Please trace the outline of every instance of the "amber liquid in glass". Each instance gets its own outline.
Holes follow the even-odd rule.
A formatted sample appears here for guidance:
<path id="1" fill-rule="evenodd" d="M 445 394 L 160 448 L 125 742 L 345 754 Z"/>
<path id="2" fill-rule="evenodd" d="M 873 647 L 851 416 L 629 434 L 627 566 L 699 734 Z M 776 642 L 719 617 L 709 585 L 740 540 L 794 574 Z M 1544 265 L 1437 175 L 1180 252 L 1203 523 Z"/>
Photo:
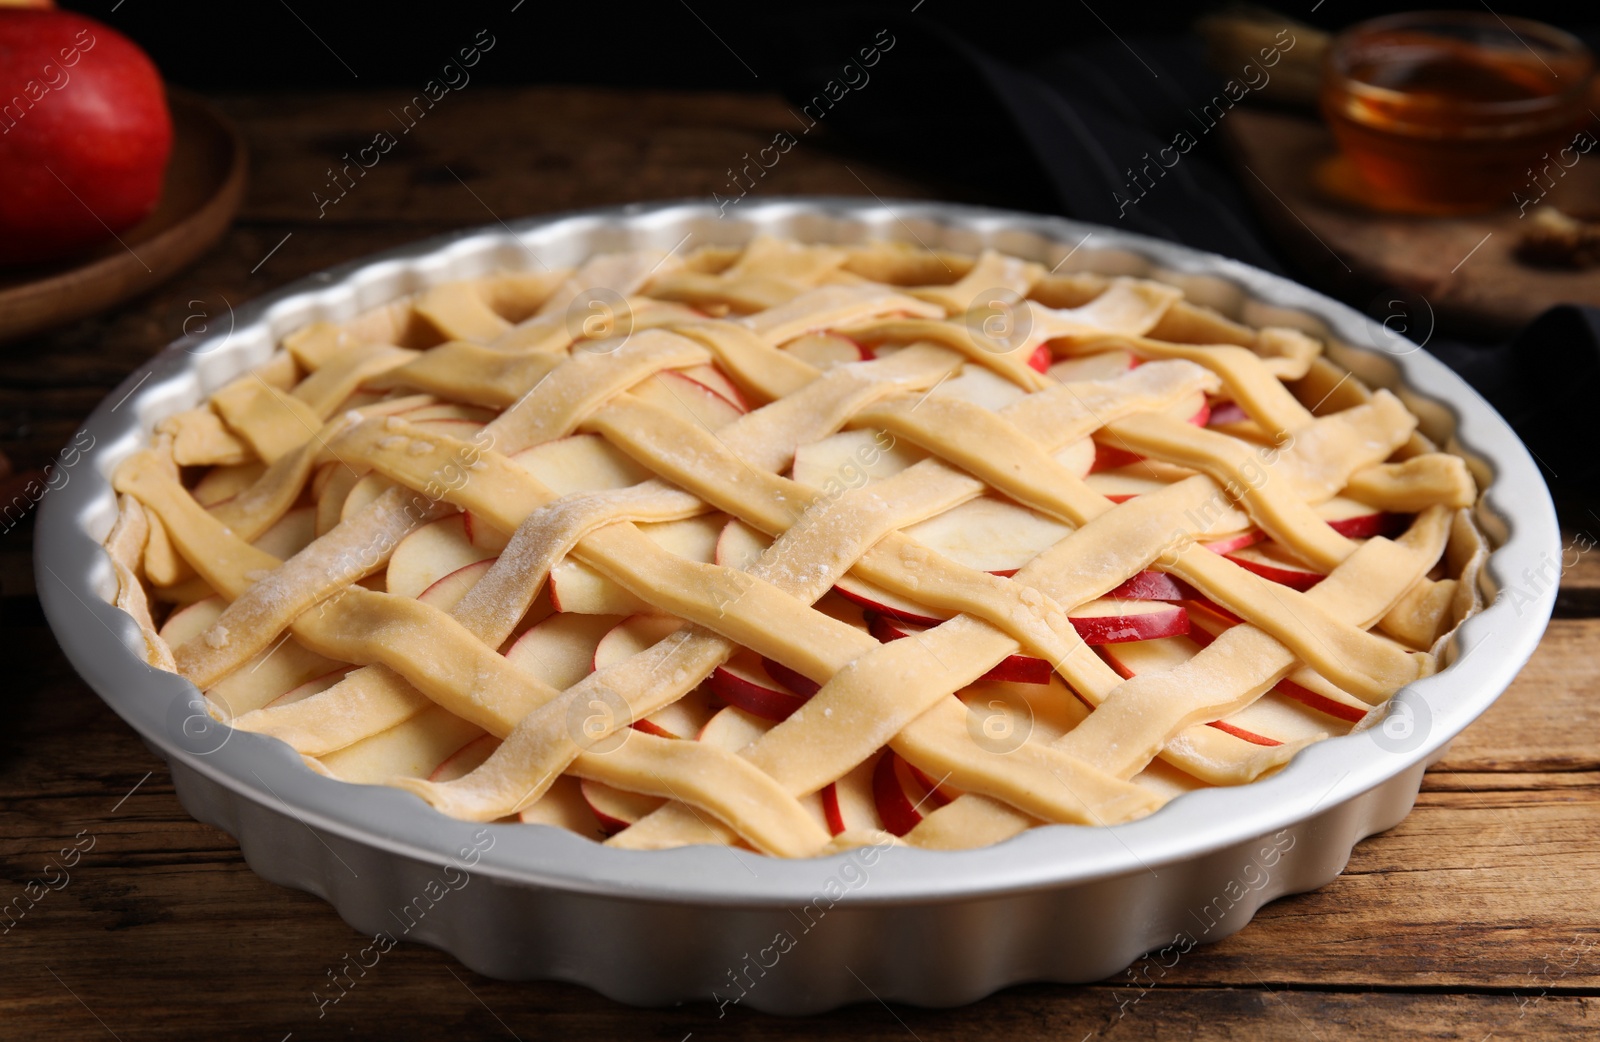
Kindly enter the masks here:
<path id="1" fill-rule="evenodd" d="M 1445 38 L 1398 33 L 1352 58 L 1344 76 L 1328 78 L 1322 93 L 1322 110 L 1347 156 L 1381 201 L 1427 212 L 1465 212 L 1511 204 L 1513 191 L 1530 178 L 1529 167 L 1543 165 L 1542 154 L 1559 152 L 1579 126 L 1579 116 L 1556 98 L 1570 87 L 1530 54 L 1488 51 Z M 1362 91 L 1362 83 L 1383 90 Z"/>

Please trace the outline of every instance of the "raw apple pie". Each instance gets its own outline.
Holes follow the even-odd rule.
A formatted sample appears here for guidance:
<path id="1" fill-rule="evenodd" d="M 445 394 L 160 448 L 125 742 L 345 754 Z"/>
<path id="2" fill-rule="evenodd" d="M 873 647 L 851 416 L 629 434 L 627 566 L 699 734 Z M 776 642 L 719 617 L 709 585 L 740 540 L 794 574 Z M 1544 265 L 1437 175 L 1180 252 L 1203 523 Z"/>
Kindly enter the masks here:
<path id="1" fill-rule="evenodd" d="M 438 286 L 342 322 L 316 322 L 293 333 L 265 364 L 217 390 L 203 406 L 168 417 L 115 474 L 121 512 L 107 543 L 121 579 L 119 601 L 143 627 L 150 662 L 191 680 L 217 720 L 284 740 L 315 770 L 345 781 L 399 785 L 454 818 L 552 823 L 627 849 L 714 842 L 800 858 L 885 839 L 939 849 L 991 844 L 1043 823 L 1114 824 L 1149 814 L 1185 790 L 1246 783 L 1279 768 L 1307 744 L 1370 724 L 1398 688 L 1433 671 L 1443 638 L 1476 607 L 1485 542 L 1470 519 L 1477 486 L 1464 460 L 1435 446 L 1402 400 L 1337 366 L 1304 330 L 1246 326 L 1161 281 L 1070 273 L 989 251 L 976 258 L 885 243 L 840 247 L 759 238 L 744 247 L 599 255 L 572 271 L 504 273 Z"/>

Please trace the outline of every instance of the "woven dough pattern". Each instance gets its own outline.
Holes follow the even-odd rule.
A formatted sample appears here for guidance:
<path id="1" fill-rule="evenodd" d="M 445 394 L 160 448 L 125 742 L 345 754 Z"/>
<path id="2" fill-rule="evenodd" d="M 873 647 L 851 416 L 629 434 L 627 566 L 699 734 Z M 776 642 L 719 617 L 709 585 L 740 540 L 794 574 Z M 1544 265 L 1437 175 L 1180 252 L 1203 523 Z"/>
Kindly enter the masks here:
<path id="1" fill-rule="evenodd" d="M 987 845 L 1042 823 L 1110 824 L 1141 817 L 1193 787 L 1246 783 L 1279 768 L 1307 744 L 1369 723 L 1396 689 L 1434 670 L 1441 641 L 1479 605 L 1476 574 L 1487 549 L 1469 514 L 1477 491 L 1463 459 L 1436 448 L 1398 397 L 1365 387 L 1300 330 L 1245 327 L 1156 280 L 1062 274 L 990 250 L 977 258 L 883 244 L 839 248 L 760 238 L 745 247 L 600 255 L 571 272 L 507 273 L 439 286 L 340 323 L 319 322 L 293 333 L 266 364 L 219 389 L 204 406 L 169 417 L 115 475 L 120 518 L 107 542 L 122 581 L 118 602 L 141 622 L 151 662 L 192 680 L 218 719 L 289 742 L 313 769 L 347 781 L 397 784 L 456 818 L 551 823 L 627 848 L 726 843 L 790 858 L 884 839 L 940 849 Z"/>

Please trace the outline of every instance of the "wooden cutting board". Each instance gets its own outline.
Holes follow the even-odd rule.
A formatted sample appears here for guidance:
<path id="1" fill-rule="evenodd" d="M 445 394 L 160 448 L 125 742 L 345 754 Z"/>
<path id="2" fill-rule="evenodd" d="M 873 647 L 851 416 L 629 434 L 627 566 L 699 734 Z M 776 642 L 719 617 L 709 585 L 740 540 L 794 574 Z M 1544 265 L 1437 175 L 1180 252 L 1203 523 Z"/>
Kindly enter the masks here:
<path id="1" fill-rule="evenodd" d="M 1578 271 L 1533 267 L 1518 260 L 1514 252 L 1533 217 L 1521 217 L 1514 205 L 1488 214 L 1449 218 L 1405 216 L 1377 212 L 1336 192 L 1359 194 L 1327 128 L 1313 117 L 1237 108 L 1230 112 L 1223 128 L 1239 177 L 1270 236 L 1318 285 L 1357 306 L 1381 311 L 1396 288 L 1421 295 L 1441 327 L 1480 339 L 1508 335 L 1554 304 L 1570 303 L 1600 306 L 1600 268 Z M 1600 205 L 1600 150 L 1583 156 L 1549 190 L 1544 202 L 1591 211 Z"/>

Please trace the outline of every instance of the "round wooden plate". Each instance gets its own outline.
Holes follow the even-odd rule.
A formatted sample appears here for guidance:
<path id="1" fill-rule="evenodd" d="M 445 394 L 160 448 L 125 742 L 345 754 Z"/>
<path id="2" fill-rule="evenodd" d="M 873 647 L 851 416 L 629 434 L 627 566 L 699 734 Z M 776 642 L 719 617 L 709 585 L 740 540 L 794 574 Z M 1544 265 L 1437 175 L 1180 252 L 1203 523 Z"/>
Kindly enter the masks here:
<path id="1" fill-rule="evenodd" d="M 169 103 L 174 125 L 174 142 L 160 202 L 148 218 L 86 256 L 53 264 L 0 270 L 0 340 L 10 340 L 98 312 L 162 283 L 214 244 L 226 230 L 242 201 L 246 175 L 246 151 L 240 134 L 226 118 L 198 97 L 169 89 Z"/>

